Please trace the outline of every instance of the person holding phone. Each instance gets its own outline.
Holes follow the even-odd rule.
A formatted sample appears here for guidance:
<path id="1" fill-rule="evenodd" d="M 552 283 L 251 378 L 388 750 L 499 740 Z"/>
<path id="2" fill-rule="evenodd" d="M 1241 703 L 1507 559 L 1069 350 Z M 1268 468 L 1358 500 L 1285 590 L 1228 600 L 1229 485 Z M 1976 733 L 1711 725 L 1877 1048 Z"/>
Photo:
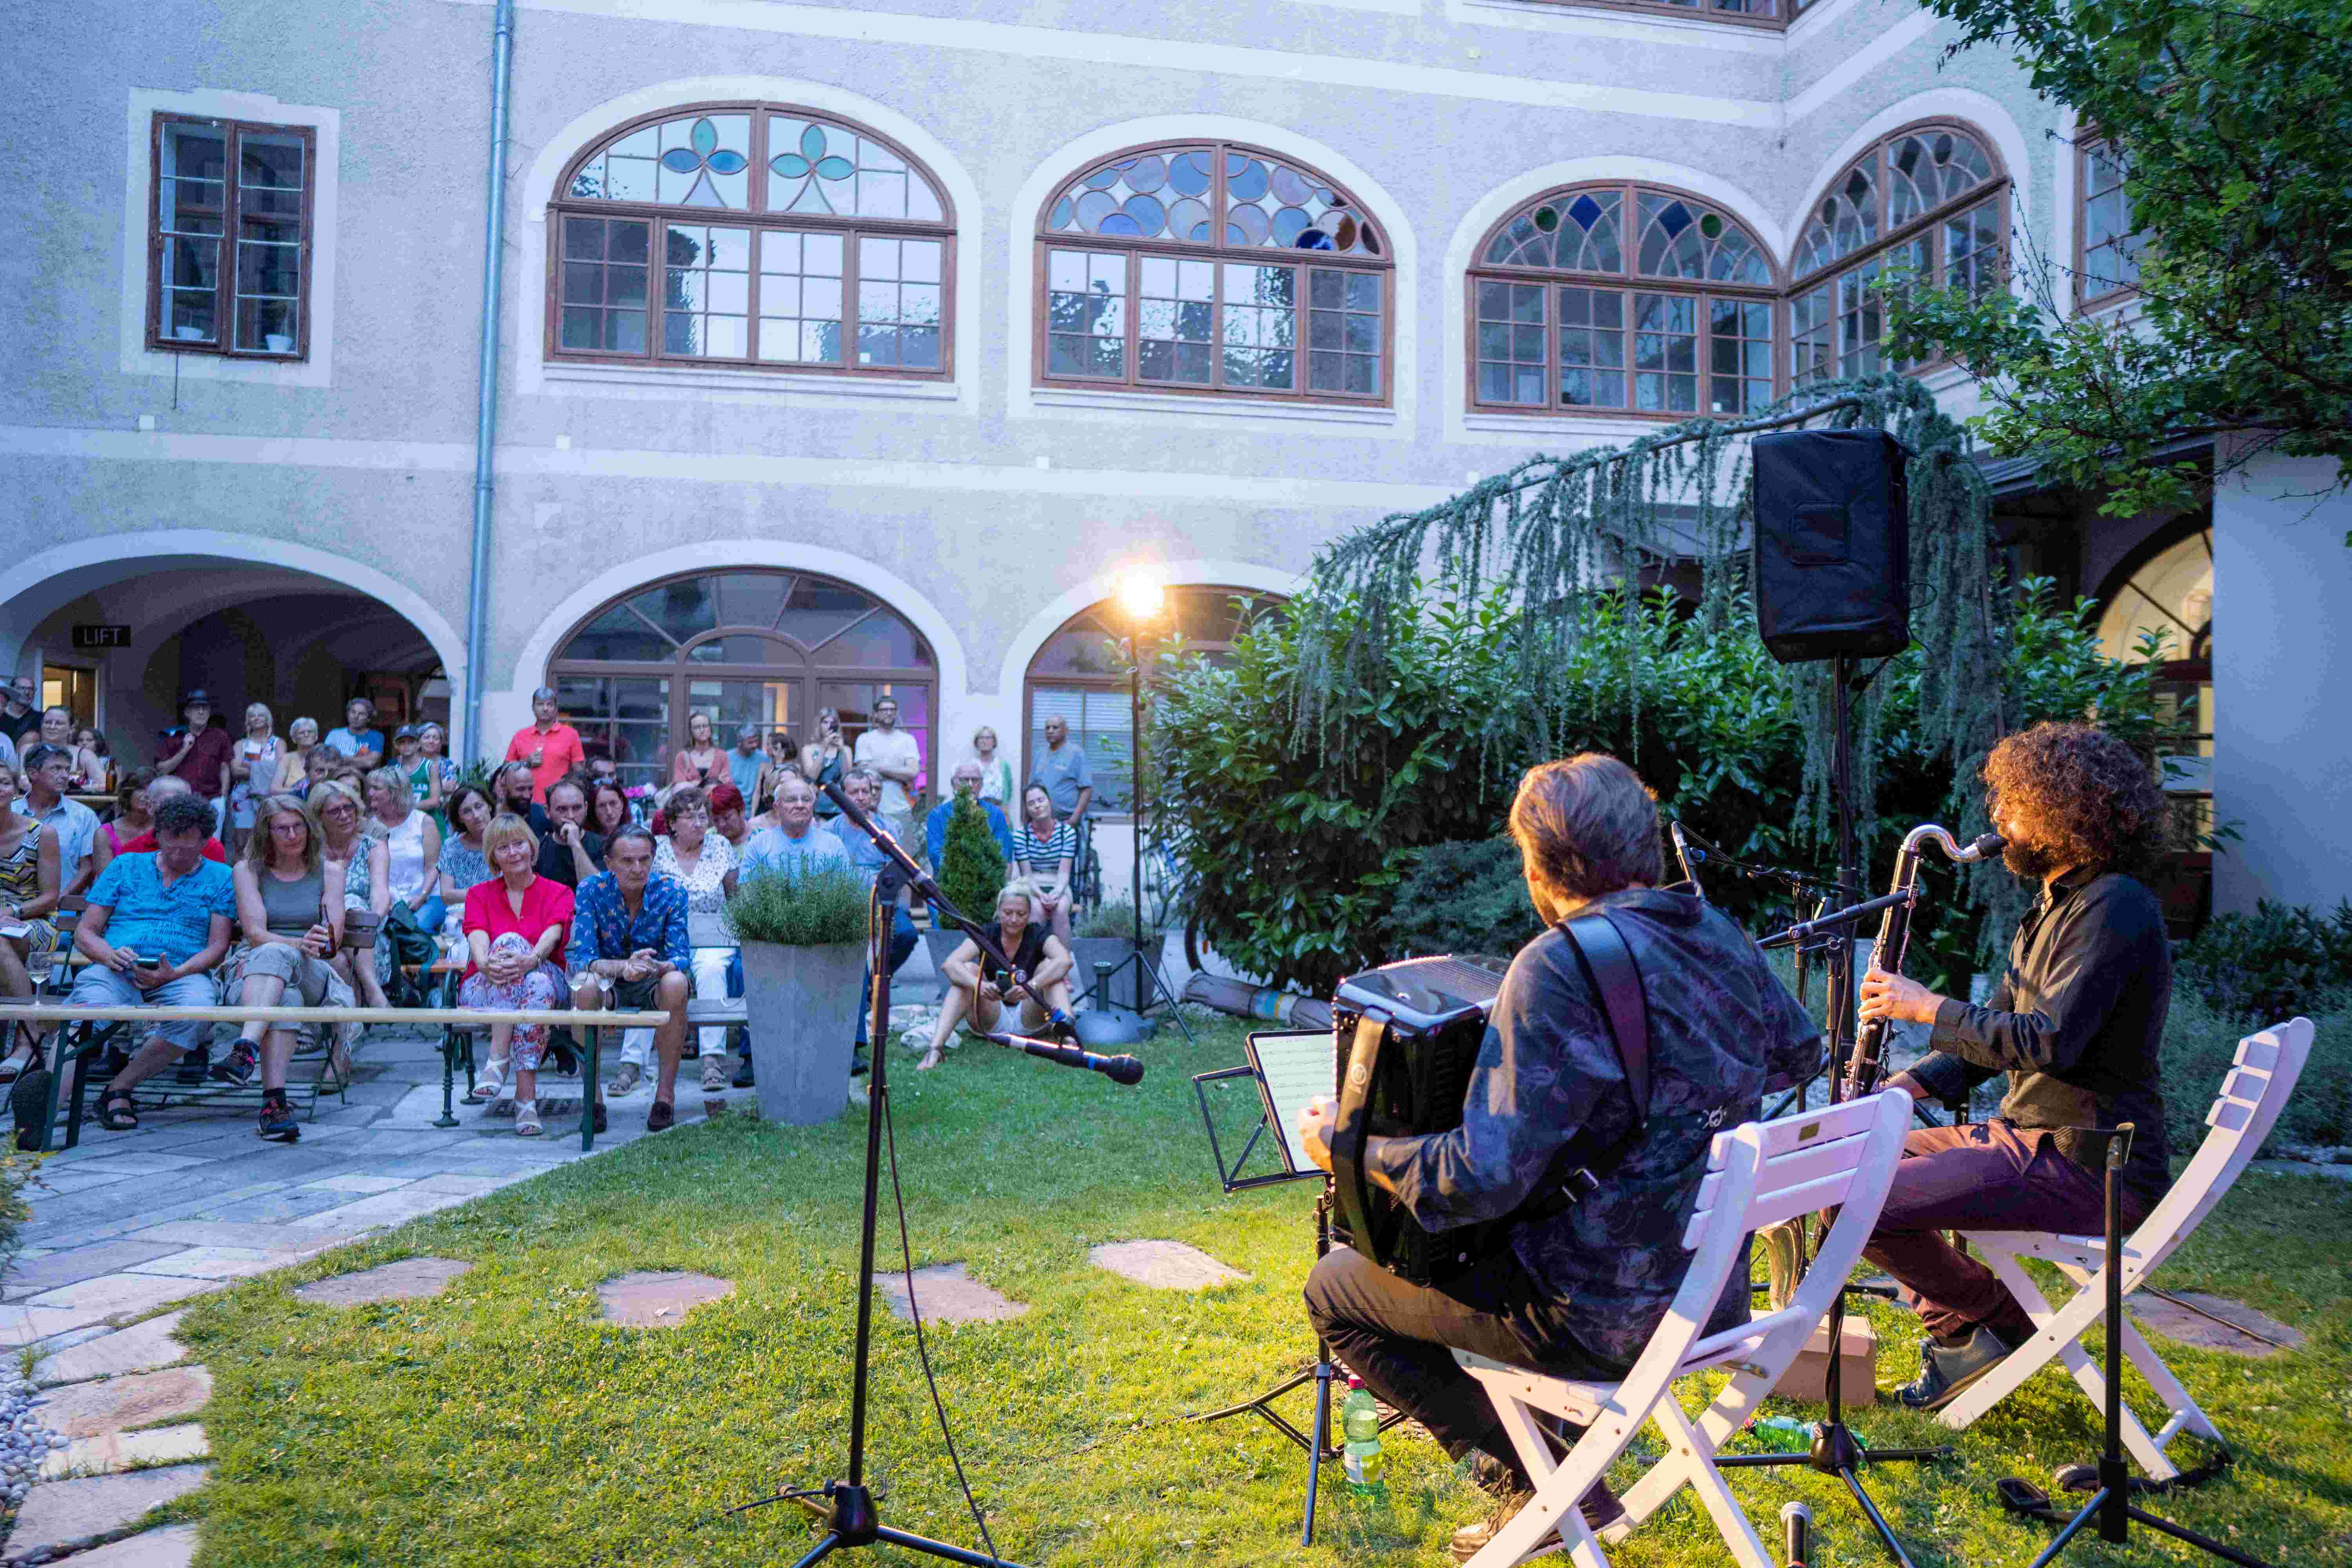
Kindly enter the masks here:
<path id="1" fill-rule="evenodd" d="M 799 762 L 803 775 L 815 787 L 817 816 L 829 820 L 838 815 L 838 808 L 824 792 L 825 784 L 841 782 L 853 756 L 843 737 L 838 712 L 832 707 L 821 708 L 816 716 L 816 738 L 800 752 Z"/>
<path id="2" fill-rule="evenodd" d="M 77 979 L 69 1000 L 82 1005 L 194 1007 L 212 1005 L 215 995 L 212 972 L 228 950 L 236 903 L 231 871 L 204 855 L 214 825 L 211 805 L 192 793 L 168 795 L 153 805 L 155 851 L 118 855 L 96 880 L 75 933 L 75 945 L 90 962 Z M 203 1041 L 208 1024 L 175 1021 L 159 1025 L 101 1093 L 98 1121 L 109 1131 L 127 1131 L 138 1126 L 131 1089 Z M 26 1074 L 13 1100 L 19 1149 L 37 1143 L 47 1104 L 46 1082 L 25 1090 L 47 1071 L 38 1068 Z"/>

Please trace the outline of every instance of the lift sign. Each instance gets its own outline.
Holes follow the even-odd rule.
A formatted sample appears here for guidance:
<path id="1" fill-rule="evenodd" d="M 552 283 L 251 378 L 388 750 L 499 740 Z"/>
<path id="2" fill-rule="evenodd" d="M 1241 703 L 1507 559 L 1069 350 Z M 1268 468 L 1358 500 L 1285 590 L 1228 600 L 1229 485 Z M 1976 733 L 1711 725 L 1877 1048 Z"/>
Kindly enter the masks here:
<path id="1" fill-rule="evenodd" d="M 130 647 L 131 628 L 128 625 L 77 624 L 71 627 L 72 647 L 77 649 L 95 649 Z"/>

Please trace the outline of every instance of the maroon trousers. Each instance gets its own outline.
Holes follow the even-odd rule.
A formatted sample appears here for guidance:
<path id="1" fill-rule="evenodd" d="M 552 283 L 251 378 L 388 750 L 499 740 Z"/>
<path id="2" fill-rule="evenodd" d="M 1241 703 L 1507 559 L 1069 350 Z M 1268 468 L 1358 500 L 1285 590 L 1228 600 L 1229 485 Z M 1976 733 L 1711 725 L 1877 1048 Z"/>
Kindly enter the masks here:
<path id="1" fill-rule="evenodd" d="M 2057 1149 L 2050 1132 L 2025 1131 L 1999 1119 L 1953 1127 L 1915 1128 L 1907 1134 L 1891 1192 L 1863 1255 L 1895 1279 L 1932 1335 L 1947 1342 L 1966 1337 L 1978 1324 L 1988 1326 L 2013 1349 L 2032 1333 L 2031 1320 L 1990 1268 L 1960 1250 L 1942 1232 L 1953 1228 L 2099 1235 L 2105 1225 L 2102 1178 Z M 2126 1226 L 2138 1224 L 2150 1205 L 2127 1188 L 2122 1199 Z"/>

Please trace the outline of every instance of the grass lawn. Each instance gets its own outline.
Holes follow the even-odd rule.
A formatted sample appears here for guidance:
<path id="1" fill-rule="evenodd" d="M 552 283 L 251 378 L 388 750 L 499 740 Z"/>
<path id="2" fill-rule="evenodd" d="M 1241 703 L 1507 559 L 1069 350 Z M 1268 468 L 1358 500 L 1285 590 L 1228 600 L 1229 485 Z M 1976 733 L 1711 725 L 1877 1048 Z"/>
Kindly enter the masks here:
<path id="1" fill-rule="evenodd" d="M 813 1541 L 807 1516 L 784 1504 L 719 1522 L 719 1507 L 838 1473 L 845 1432 L 863 1113 L 824 1128 L 784 1131 L 739 1117 L 692 1124 L 441 1214 L 294 1270 L 294 1282 L 426 1253 L 478 1264 L 439 1300 L 343 1310 L 291 1300 L 284 1275 L 247 1282 L 191 1309 L 181 1333 L 216 1379 L 205 1422 L 217 1468 L 183 1510 L 205 1518 L 202 1564 L 788 1564 Z M 1169 1424 L 1275 1383 L 1312 1357 L 1297 1293 L 1311 1262 L 1311 1189 L 1305 1183 L 1225 1197 L 1215 1188 L 1189 1075 L 1240 1060 L 1240 1024 L 1149 1047 L 1150 1078 L 1135 1091 L 972 1045 L 934 1074 L 894 1073 L 898 1148 L 918 1265 L 953 1260 L 1032 1310 L 1017 1321 L 929 1329 L 932 1354 L 965 1462 L 1001 1552 L 1029 1565 L 1444 1563 L 1451 1532 L 1482 1500 L 1428 1442 L 1392 1443 L 1391 1501 L 1378 1510 L 1328 1487 L 1317 1547 L 1296 1544 L 1302 1459 L 1262 1423 Z M 2284 1565 L 2352 1560 L 2352 1192 L 2332 1182 L 2249 1178 L 2169 1269 L 2165 1283 L 2246 1300 L 2311 1336 L 2305 1349 L 2260 1363 L 2168 1346 L 2168 1358 L 2243 1451 L 2231 1477 L 2160 1510 Z M 1873 1491 L 1924 1564 L 2026 1564 L 2051 1533 L 2001 1516 L 1990 1483 L 2091 1456 L 2097 1439 L 2090 1405 L 2049 1373 L 1959 1439 L 1954 1462 L 1877 1472 Z M 977 1547 L 926 1398 L 910 1328 L 879 1313 L 869 1467 L 889 1483 L 886 1521 Z M 620 1330 L 599 1321 L 594 1286 L 628 1269 L 694 1268 L 736 1281 L 736 1292 L 669 1331 Z M 1139 1237 L 1185 1240 L 1252 1277 L 1199 1295 L 1150 1290 L 1090 1267 L 1089 1245 Z M 1765 1532 L 1783 1500 L 1807 1497 L 1822 1525 L 1822 1563 L 1884 1561 L 1836 1481 L 1778 1471 L 1734 1482 Z M 1723 1554 L 1686 1493 L 1620 1551 L 1623 1564 L 1718 1563 Z M 1878 1307 L 1883 1382 L 1910 1375 L 1916 1327 L 1905 1312 Z M 1856 1424 L 1880 1444 L 1934 1443 L 1942 1429 L 1879 1406 Z M 2130 1549 L 2073 1548 L 2068 1563 L 2204 1562 L 2146 1536 Z M 886 1192 L 885 1259 L 898 1262 Z"/>

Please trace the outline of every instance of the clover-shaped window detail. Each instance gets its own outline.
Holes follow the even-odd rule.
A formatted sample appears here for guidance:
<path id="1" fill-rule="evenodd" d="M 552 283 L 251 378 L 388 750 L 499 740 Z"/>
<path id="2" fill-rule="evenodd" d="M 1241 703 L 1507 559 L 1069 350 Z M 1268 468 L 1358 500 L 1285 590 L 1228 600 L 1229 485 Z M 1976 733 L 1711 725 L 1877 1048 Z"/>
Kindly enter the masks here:
<path id="1" fill-rule="evenodd" d="M 940 222 L 945 215 L 939 193 L 927 177 L 881 142 L 845 127 L 796 116 L 774 115 L 768 121 L 769 174 L 767 206 L 770 211 Z"/>
<path id="2" fill-rule="evenodd" d="M 692 177 L 692 182 L 678 204 L 690 206 L 739 207 L 742 205 L 739 181 L 734 202 L 725 199 L 710 176 L 740 176 L 749 166 L 749 159 L 743 153 L 720 146 L 719 130 L 711 118 L 703 116 L 692 121 L 685 145 L 667 146 L 660 158 L 663 170 L 669 174 Z M 740 124 L 745 117 L 728 117 Z"/>

